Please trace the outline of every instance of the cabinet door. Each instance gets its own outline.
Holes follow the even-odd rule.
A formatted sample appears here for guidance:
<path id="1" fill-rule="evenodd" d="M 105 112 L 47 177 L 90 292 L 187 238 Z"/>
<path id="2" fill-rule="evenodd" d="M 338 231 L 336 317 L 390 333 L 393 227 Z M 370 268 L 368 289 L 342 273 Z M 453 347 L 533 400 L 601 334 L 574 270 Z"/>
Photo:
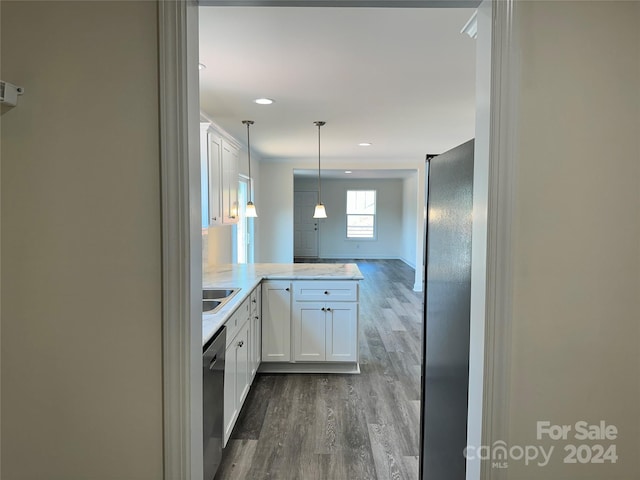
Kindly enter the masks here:
<path id="1" fill-rule="evenodd" d="M 237 357 L 236 355 L 237 362 L 236 389 L 236 396 L 237 410 L 239 412 L 248 393 L 251 382 L 249 357 L 250 359 L 249 328 L 249 321 L 244 324 L 236 338 Z"/>
<path id="2" fill-rule="evenodd" d="M 325 331 L 326 315 L 325 303 L 315 302 L 294 302 L 292 310 L 292 326 L 294 341 L 294 360 L 306 362 L 312 361 L 325 361 L 325 349 L 326 335 Z"/>
<path id="3" fill-rule="evenodd" d="M 259 287 L 252 292 L 251 297 L 250 331 L 251 363 L 251 379 L 254 377 L 260 364 L 261 358 L 261 310 L 260 306 L 261 302 L 261 288 Z"/>
<path id="4" fill-rule="evenodd" d="M 291 305 L 290 283 L 282 281 L 271 281 L 263 283 L 262 290 L 262 362 L 287 362 L 291 360 L 290 338 L 291 334 L 291 315 L 290 311 Z"/>
<path id="5" fill-rule="evenodd" d="M 208 186 L 208 206 L 209 226 L 218 225 L 222 224 L 222 206 L 221 202 L 222 196 L 222 140 L 220 136 L 216 135 L 213 131 L 209 130 L 208 135 Z"/>
<path id="6" fill-rule="evenodd" d="M 354 362 L 358 360 L 358 308 L 357 304 L 347 303 L 331 303 L 326 305 L 326 361 L 345 362 Z"/>
<path id="7" fill-rule="evenodd" d="M 239 168 L 238 164 L 239 160 L 239 150 L 227 142 L 223 140 L 222 149 L 222 224 L 236 224 L 238 221 L 238 191 L 239 175 L 238 177 Z"/>
<path id="8" fill-rule="evenodd" d="M 237 348 L 232 341 L 227 341 L 231 342 L 226 350 L 225 357 L 224 395 L 223 415 L 224 421 L 224 444 L 225 446 L 232 430 L 238 414 L 238 403 L 236 400 L 237 361 Z"/>

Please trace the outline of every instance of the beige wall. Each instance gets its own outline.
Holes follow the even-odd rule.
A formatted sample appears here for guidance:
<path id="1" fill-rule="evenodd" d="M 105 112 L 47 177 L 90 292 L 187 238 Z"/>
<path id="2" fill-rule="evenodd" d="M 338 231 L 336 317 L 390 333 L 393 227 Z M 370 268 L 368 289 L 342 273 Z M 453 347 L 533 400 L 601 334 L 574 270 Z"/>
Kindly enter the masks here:
<path id="1" fill-rule="evenodd" d="M 162 474 L 161 280 L 159 162 L 157 5 L 153 2 L 1 2 L 2 78 L 26 87 L 17 107 L 3 112 L 1 131 L 2 258 L 1 431 L 2 457 L 1 478 L 10 480 L 27 479 L 160 479 Z"/>
<path id="2" fill-rule="evenodd" d="M 555 445 L 556 450 L 549 467 L 524 467 L 523 462 L 509 462 L 508 479 L 595 478 L 610 480 L 640 478 L 638 462 L 640 413 L 640 59 L 640 2 L 519 2 L 516 20 L 521 61 L 520 102 L 517 115 L 519 136 L 516 145 L 517 175 L 514 230 L 513 339 L 511 351 L 510 445 Z M 617 444 L 618 464 L 590 465 L 563 464 L 566 443 L 585 443 L 574 439 L 572 431 L 567 441 L 536 440 L 536 422 L 540 420 L 572 425 L 581 420 L 596 424 L 601 420 L 619 427 L 618 440 L 589 443 Z"/>

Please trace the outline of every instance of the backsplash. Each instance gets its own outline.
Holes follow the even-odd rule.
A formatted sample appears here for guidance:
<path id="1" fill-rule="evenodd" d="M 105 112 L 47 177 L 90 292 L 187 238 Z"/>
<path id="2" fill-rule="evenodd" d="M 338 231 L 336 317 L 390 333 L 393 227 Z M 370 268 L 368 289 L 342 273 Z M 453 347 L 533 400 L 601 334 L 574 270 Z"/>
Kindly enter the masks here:
<path id="1" fill-rule="evenodd" d="M 203 269 L 216 265 L 228 264 L 233 263 L 233 231 L 231 226 L 217 226 L 217 227 L 202 228 L 202 247 Z"/>

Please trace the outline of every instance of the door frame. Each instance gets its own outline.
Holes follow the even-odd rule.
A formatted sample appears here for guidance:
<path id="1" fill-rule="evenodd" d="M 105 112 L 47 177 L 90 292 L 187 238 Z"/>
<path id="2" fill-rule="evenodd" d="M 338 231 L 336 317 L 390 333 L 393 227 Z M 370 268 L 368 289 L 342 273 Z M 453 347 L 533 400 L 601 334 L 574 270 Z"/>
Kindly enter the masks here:
<path id="1" fill-rule="evenodd" d="M 162 301 L 164 426 L 164 478 L 168 480 L 202 480 L 202 447 L 201 320 L 200 291 L 202 285 L 200 191 L 198 44 L 198 0 L 158 0 L 161 167 L 163 297 Z M 514 17 L 517 6 L 516 0 L 486 0 L 491 7 L 490 98 L 483 139 L 487 146 L 474 177 L 474 239 L 481 238 L 486 242 L 485 257 L 474 260 L 472 266 L 472 309 L 471 327 L 481 339 L 473 353 L 476 359 L 469 402 L 478 405 L 478 418 L 469 419 L 469 444 L 487 445 L 494 439 L 507 439 L 509 351 L 511 324 L 511 250 L 512 200 L 515 196 L 514 148 L 517 131 L 517 62 Z M 203 5 L 294 6 L 418 8 L 439 7 L 477 7 L 480 1 L 446 0 L 217 0 L 200 2 Z M 479 463 L 467 462 L 467 480 L 499 479 L 504 472 L 492 470 L 489 462 Z"/>

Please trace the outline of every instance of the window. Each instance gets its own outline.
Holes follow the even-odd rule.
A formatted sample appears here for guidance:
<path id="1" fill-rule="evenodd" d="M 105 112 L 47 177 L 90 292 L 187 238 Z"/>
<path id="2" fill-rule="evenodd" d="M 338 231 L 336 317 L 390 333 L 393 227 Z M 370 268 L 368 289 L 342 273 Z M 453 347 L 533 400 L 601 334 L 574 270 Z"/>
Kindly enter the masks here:
<path id="1" fill-rule="evenodd" d="M 245 207 L 248 200 L 248 193 L 250 186 L 249 179 L 243 175 L 240 175 L 239 180 L 238 193 L 239 215 L 238 221 L 233 230 L 234 245 L 233 252 L 233 256 L 235 263 L 242 264 L 249 263 L 253 263 L 253 244 L 251 240 L 253 236 L 253 218 L 246 217 L 246 212 Z"/>
<path id="2" fill-rule="evenodd" d="M 346 208 L 347 220 L 347 238 L 352 239 L 374 239 L 376 228 L 376 190 L 347 190 L 347 204 Z"/>

